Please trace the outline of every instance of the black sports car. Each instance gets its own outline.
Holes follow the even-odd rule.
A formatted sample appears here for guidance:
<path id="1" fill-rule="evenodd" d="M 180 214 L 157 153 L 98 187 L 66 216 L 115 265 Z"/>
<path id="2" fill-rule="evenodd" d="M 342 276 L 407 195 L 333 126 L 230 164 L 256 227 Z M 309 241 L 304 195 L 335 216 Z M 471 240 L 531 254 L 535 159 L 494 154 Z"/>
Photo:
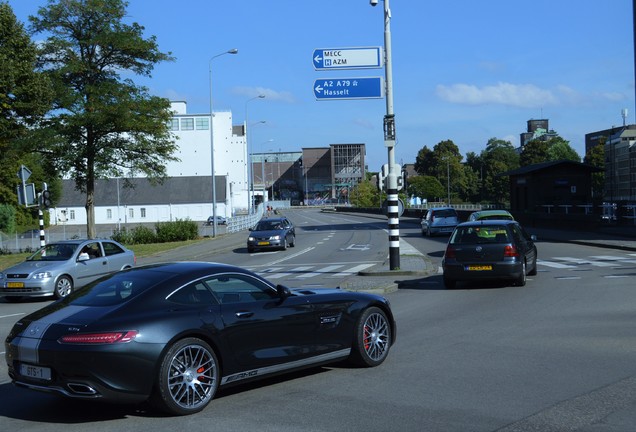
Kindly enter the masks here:
<path id="1" fill-rule="evenodd" d="M 94 399 L 127 402 L 139 402 L 149 399 L 159 408 L 172 414 L 183 415 L 200 411 L 212 400 L 218 387 L 283 372 L 346 359 L 363 366 L 377 366 L 384 361 L 396 337 L 396 326 L 388 301 L 381 296 L 333 289 L 290 289 L 280 285 L 276 286 L 243 268 L 218 263 L 180 262 L 137 267 L 105 277 L 21 319 L 15 324 L 6 341 L 6 358 L 10 377 L 16 385 L 38 390 L 54 392 L 73 398 Z"/>

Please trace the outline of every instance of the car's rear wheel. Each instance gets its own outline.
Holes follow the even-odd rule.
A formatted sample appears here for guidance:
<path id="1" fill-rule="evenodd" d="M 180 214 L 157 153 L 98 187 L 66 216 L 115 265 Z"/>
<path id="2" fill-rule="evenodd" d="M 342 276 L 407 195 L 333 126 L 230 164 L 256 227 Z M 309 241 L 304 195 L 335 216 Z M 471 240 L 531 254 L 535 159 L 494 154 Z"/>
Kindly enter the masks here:
<path id="1" fill-rule="evenodd" d="M 444 277 L 443 279 L 444 287 L 447 289 L 455 289 L 457 281 L 449 278 L 448 277 Z"/>
<path id="2" fill-rule="evenodd" d="M 176 415 L 186 415 L 198 412 L 204 409 L 213 398 L 218 388 L 220 372 L 217 358 L 212 348 L 203 340 L 196 338 L 188 338 L 178 341 L 169 348 L 162 359 L 155 391 L 153 395 L 153 401 L 160 410 Z"/>
<path id="3" fill-rule="evenodd" d="M 525 286 L 526 282 L 526 274 L 527 268 L 525 260 L 524 260 L 522 264 L 521 274 L 520 275 L 515 281 L 515 285 L 520 286 Z"/>
<path id="4" fill-rule="evenodd" d="M 73 283 L 71 279 L 67 276 L 63 276 L 65 275 L 59 277 L 55 283 L 54 295 L 58 299 L 64 298 L 70 294 L 73 290 Z"/>
<path id="5" fill-rule="evenodd" d="M 295 247 L 295 237 L 293 234 L 291 237 L 291 241 L 289 245 L 291 247 Z"/>
<path id="6" fill-rule="evenodd" d="M 355 328 L 354 339 L 351 356 L 351 361 L 359 366 L 372 367 L 381 364 L 387 357 L 391 344 L 391 328 L 385 312 L 376 307 L 370 307 L 363 311 L 359 318 Z"/>

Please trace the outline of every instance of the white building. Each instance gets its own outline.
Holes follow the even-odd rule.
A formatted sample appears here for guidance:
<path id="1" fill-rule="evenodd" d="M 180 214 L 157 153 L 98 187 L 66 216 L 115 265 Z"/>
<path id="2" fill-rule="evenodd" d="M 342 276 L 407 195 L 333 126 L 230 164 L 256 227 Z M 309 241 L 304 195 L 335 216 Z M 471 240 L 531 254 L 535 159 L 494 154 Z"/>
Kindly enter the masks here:
<path id="1" fill-rule="evenodd" d="M 213 140 L 210 133 L 210 114 L 187 114 L 186 102 L 173 102 L 172 107 L 175 114 L 170 124 L 178 149 L 174 155 L 179 158 L 180 162 L 167 162 L 167 178 L 162 184 L 153 185 L 145 178 L 111 179 L 97 180 L 95 194 L 95 224 L 148 223 L 168 221 L 177 219 L 205 220 L 213 213 L 212 200 L 212 163 L 211 150 L 214 146 L 214 165 L 216 189 L 216 214 L 227 217 L 247 212 L 249 201 L 249 189 L 247 161 L 247 149 L 244 125 L 233 126 L 231 112 L 215 112 L 213 116 Z M 57 208 L 50 209 L 51 224 L 83 225 L 87 223 L 85 208 L 85 194 L 76 191 L 73 180 L 65 179 L 61 198 Z M 128 183 L 135 185 L 132 189 L 124 186 Z"/>

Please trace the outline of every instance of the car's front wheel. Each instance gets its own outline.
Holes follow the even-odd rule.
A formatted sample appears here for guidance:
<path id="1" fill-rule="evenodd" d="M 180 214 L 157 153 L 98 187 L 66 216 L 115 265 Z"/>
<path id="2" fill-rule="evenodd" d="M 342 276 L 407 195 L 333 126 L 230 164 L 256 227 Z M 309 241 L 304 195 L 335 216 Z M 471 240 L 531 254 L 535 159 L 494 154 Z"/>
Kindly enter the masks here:
<path id="1" fill-rule="evenodd" d="M 55 283 L 55 287 L 54 294 L 57 299 L 63 298 L 69 295 L 73 290 L 73 283 L 71 279 L 67 276 L 60 276 Z"/>
<path id="2" fill-rule="evenodd" d="M 176 415 L 186 415 L 198 412 L 204 409 L 213 398 L 218 388 L 220 372 L 217 358 L 212 348 L 203 340 L 196 338 L 185 338 L 177 342 L 169 348 L 162 359 L 153 400 L 156 406 L 163 411 Z"/>
<path id="3" fill-rule="evenodd" d="M 370 307 L 362 312 L 355 327 L 354 340 L 351 356 L 352 362 L 361 366 L 372 367 L 381 364 L 387 357 L 391 344 L 391 328 L 385 312 L 376 307 Z"/>

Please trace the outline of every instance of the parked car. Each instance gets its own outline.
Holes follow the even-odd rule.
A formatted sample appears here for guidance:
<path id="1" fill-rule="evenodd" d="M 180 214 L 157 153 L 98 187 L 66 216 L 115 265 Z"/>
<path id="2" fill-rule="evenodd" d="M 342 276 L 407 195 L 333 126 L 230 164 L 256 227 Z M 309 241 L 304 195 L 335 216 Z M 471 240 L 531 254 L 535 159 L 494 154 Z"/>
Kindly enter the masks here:
<path id="1" fill-rule="evenodd" d="M 430 208 L 427 213 L 421 220 L 421 227 L 422 235 L 433 236 L 437 234 L 450 234 L 459 223 L 457 211 L 453 208 L 449 207 L 443 207 L 439 208 Z"/>
<path id="2" fill-rule="evenodd" d="M 150 265 L 119 272 L 75 292 L 60 302 L 56 302 L 20 319 L 13 327 L 5 341 L 5 355 L 9 376 L 15 385 L 34 390 L 53 392 L 68 397 L 70 407 L 77 399 L 136 403 L 149 400 L 159 409 L 173 415 L 186 415 L 201 411 L 210 403 L 219 388 L 281 373 L 344 360 L 363 367 L 374 367 L 383 363 L 396 339 L 396 324 L 388 301 L 379 295 L 328 288 L 312 289 L 277 286 L 247 270 L 226 264 L 199 262 L 181 262 Z"/>
<path id="3" fill-rule="evenodd" d="M 15 301 L 25 297 L 39 297 L 53 295 L 57 298 L 64 298 L 74 290 L 110 273 L 133 267 L 135 263 L 135 254 L 117 242 L 112 240 L 94 239 L 92 240 L 74 240 L 62 241 L 45 245 L 30 256 L 25 261 L 0 272 L 0 297 L 4 297 L 10 301 Z"/>
<path id="4" fill-rule="evenodd" d="M 288 246 L 295 247 L 295 228 L 291 221 L 285 217 L 271 217 L 261 219 L 254 228 L 250 228 L 250 233 L 247 240 L 247 249 L 250 253 L 260 249 L 281 249 L 286 250 Z"/>
<path id="5" fill-rule="evenodd" d="M 482 210 L 474 212 L 469 215 L 468 221 L 485 220 L 514 220 L 514 217 L 506 210 Z"/>
<path id="6" fill-rule="evenodd" d="M 506 220 L 487 220 L 461 223 L 455 229 L 449 239 L 442 262 L 444 286 L 448 289 L 453 289 L 458 281 L 493 280 L 508 280 L 519 286 L 524 286 L 526 282 L 526 275 L 537 275 L 537 248 L 535 244 L 536 238 L 527 234 L 517 221 Z"/>
<path id="7" fill-rule="evenodd" d="M 217 215 L 216 218 L 216 225 L 225 225 L 227 224 L 227 220 L 225 217 Z M 214 216 L 211 216 L 207 218 L 206 225 L 212 225 L 215 218 Z"/>

